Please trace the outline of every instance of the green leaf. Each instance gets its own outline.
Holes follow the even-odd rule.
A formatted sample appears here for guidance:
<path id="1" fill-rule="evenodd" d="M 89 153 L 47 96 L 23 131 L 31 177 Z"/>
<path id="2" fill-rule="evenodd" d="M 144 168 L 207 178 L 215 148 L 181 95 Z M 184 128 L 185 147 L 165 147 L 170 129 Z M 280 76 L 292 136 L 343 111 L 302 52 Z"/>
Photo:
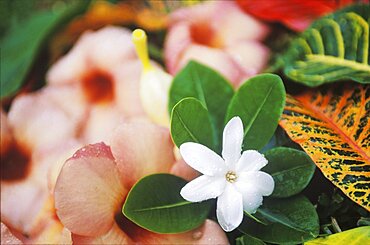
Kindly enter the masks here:
<path id="1" fill-rule="evenodd" d="M 213 130 L 210 117 L 208 112 L 206 108 L 202 105 L 200 101 L 194 98 L 185 98 L 176 104 L 172 111 L 171 116 L 171 135 L 174 142 L 179 148 L 182 143 L 188 142 L 194 142 L 202 144 L 207 146 L 211 149 L 215 149 L 216 141 L 216 137 Z"/>
<path id="2" fill-rule="evenodd" d="M 264 204 L 258 209 L 256 215 L 273 223 L 266 225 L 260 224 L 250 219 L 245 219 L 239 228 L 243 232 L 266 242 L 275 243 L 301 243 L 314 238 L 318 236 L 319 232 L 319 221 L 318 216 L 314 207 L 309 201 L 308 199 L 301 195 L 300 195 L 282 199 L 266 198 Z"/>
<path id="3" fill-rule="evenodd" d="M 335 234 L 324 237 L 318 238 L 311 241 L 305 243 L 305 245 L 333 245 L 331 244 L 339 245 L 360 244 L 370 244 L 370 226 L 365 226 L 367 227 L 361 227 L 349 230 Z"/>
<path id="4" fill-rule="evenodd" d="M 217 142 L 216 149 L 219 154 L 221 150 L 221 144 L 222 134 L 227 107 L 234 93 L 233 89 L 229 82 L 223 78 L 220 74 L 208 67 L 191 60 L 176 76 L 174 79 L 170 89 L 169 100 L 169 111 L 182 99 L 188 97 L 192 97 L 196 98 L 202 102 L 209 112 L 212 124 L 215 130 Z"/>
<path id="5" fill-rule="evenodd" d="M 251 214 L 247 212 L 244 209 L 243 214 L 244 212 L 244 216 L 249 217 L 247 218 L 252 219 L 256 222 L 264 225 L 267 225 L 269 222 L 265 220 L 260 219 L 255 216 L 255 214 Z"/>
<path id="6" fill-rule="evenodd" d="M 272 197 L 288 197 L 300 193 L 309 183 L 315 171 L 315 165 L 310 158 L 306 153 L 301 151 L 289 148 L 282 147 L 278 147 L 268 151 L 264 154 L 269 163 L 262 170 L 270 174 L 274 178 L 275 184 L 275 188 L 272 194 Z"/>
<path id="7" fill-rule="evenodd" d="M 122 211 L 125 216 L 138 225 L 148 230 L 159 233 L 178 233 L 191 230 L 202 224 L 207 217 L 210 209 L 210 202 L 193 203 L 185 200 L 180 196 L 180 189 L 188 182 L 176 176 L 168 174 L 155 174 L 144 177 L 136 183 L 129 193 Z"/>
<path id="8" fill-rule="evenodd" d="M 244 127 L 244 150 L 249 149 L 254 149 L 258 150 L 268 143 L 270 139 L 273 135 L 278 125 L 278 122 L 283 111 L 285 103 L 285 91 L 283 83 L 279 76 L 272 74 L 262 74 L 249 79 L 238 90 L 233 97 L 229 105 L 227 115 L 227 122 L 234 116 L 238 116 L 242 119 Z"/>
<path id="9" fill-rule="evenodd" d="M 286 147 L 298 149 L 302 149 L 301 148 L 298 144 L 291 140 L 289 136 L 287 134 L 282 128 L 278 126 L 274 134 L 268 143 L 259 151 L 264 152 L 265 152 L 274 148 L 279 147 Z"/>
<path id="10" fill-rule="evenodd" d="M 361 5 L 362 11 L 357 11 L 353 8 L 349 8 L 345 11 L 342 10 L 338 12 L 315 21 L 301 36 L 292 41 L 290 47 L 284 57 L 285 61 L 284 73 L 292 79 L 311 87 L 334 81 L 350 79 L 362 83 L 370 83 L 369 48 L 369 40 L 370 36 L 369 29 L 369 21 L 370 5 Z"/>
<path id="11" fill-rule="evenodd" d="M 1 59 L 1 83 L 0 98 L 2 98 L 14 95 L 20 88 L 44 44 L 46 40 L 61 24 L 65 23 L 73 17 L 82 12 L 87 8 L 89 1 L 77 1 L 76 3 L 51 11 L 40 12 L 32 16 L 29 20 L 25 21 L 20 24 L 13 27 L 11 31 L 1 43 L 2 50 Z"/>
<path id="12" fill-rule="evenodd" d="M 263 241 L 248 235 L 244 235 L 236 239 L 236 245 L 265 245 L 265 243 Z"/>

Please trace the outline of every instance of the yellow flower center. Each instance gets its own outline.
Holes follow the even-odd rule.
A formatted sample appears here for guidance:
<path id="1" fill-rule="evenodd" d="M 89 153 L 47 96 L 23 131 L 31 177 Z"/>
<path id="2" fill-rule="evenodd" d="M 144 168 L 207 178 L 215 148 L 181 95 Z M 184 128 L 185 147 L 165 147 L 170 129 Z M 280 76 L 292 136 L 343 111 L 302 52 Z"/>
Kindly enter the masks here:
<path id="1" fill-rule="evenodd" d="M 237 180 L 237 176 L 235 172 L 229 171 L 228 171 L 225 176 L 227 181 L 231 183 L 233 183 Z"/>

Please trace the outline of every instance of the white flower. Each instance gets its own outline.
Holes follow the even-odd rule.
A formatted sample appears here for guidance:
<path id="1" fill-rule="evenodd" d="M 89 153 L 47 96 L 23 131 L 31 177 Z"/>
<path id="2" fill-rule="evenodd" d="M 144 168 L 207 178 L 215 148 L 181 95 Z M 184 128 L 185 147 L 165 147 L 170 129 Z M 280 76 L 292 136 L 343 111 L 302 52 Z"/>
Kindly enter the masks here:
<path id="1" fill-rule="evenodd" d="M 264 156 L 255 150 L 249 150 L 242 152 L 242 145 L 244 134 L 243 125 L 240 117 L 234 117 L 226 125 L 223 132 L 223 141 L 222 158 L 217 154 L 205 146 L 197 143 L 189 142 L 185 143 L 180 146 L 180 152 L 185 162 L 193 168 L 202 173 L 203 175 L 193 180 L 183 187 L 180 193 L 184 199 L 193 202 L 199 202 L 218 197 L 217 204 L 217 217 L 220 225 L 226 231 L 231 231 L 238 227 L 242 221 L 243 217 L 243 210 L 249 213 L 254 213 L 262 203 L 263 196 L 268 196 L 273 192 L 274 186 L 274 179 L 268 174 L 259 170 L 267 164 L 268 162 Z"/>

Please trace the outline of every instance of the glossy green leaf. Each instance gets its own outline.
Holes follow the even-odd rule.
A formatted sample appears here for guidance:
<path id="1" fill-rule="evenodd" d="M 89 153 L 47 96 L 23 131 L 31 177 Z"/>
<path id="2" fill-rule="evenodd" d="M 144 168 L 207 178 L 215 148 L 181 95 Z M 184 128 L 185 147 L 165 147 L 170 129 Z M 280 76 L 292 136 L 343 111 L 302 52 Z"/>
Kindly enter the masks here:
<path id="1" fill-rule="evenodd" d="M 361 5 L 361 11 L 356 11 L 352 8 L 324 17 L 316 21 L 299 37 L 292 42 L 285 56 L 285 64 L 284 73 L 292 79 L 308 86 L 317 86 L 325 83 L 349 79 L 362 83 L 370 83 L 369 48 L 369 21 L 370 5 Z"/>
<path id="2" fill-rule="evenodd" d="M 260 224 L 250 219 L 245 219 L 239 229 L 243 232 L 266 242 L 275 243 L 301 243 L 313 239 L 319 235 L 319 220 L 314 206 L 309 201 L 307 198 L 301 195 L 297 195 L 289 198 L 280 199 L 270 198 L 266 198 L 262 206 L 257 211 L 256 215 L 271 222 L 270 224 L 266 225 Z"/>
<path id="3" fill-rule="evenodd" d="M 258 239 L 246 234 L 247 235 L 244 235 L 236 239 L 236 245 L 265 245 L 265 244 L 262 240 Z"/>
<path id="4" fill-rule="evenodd" d="M 290 139 L 290 138 L 284 130 L 284 129 L 278 126 L 278 128 L 276 129 L 274 134 L 268 143 L 259 151 L 264 152 L 265 152 L 274 148 L 279 147 L 287 147 L 297 149 L 301 149 L 301 147 L 296 143 Z"/>
<path id="5" fill-rule="evenodd" d="M 176 176 L 168 174 L 155 174 L 144 177 L 136 183 L 129 193 L 122 211 L 125 216 L 138 225 L 148 230 L 159 233 L 178 233 L 187 231 L 195 228 L 202 224 L 207 217 L 210 209 L 210 202 L 193 203 L 185 200 L 180 196 L 180 189 L 188 182 Z"/>
<path id="6" fill-rule="evenodd" d="M 229 121 L 232 117 L 237 116 L 241 117 L 244 127 L 244 145 L 243 149 L 254 149 L 258 150 L 268 143 L 270 139 L 273 135 L 278 125 L 278 122 L 283 111 L 285 103 L 285 91 L 283 83 L 279 76 L 272 74 L 262 74 L 249 79 L 238 90 L 233 97 L 229 105 L 227 115 L 227 121 Z"/>
<path id="7" fill-rule="evenodd" d="M 1 83 L 0 98 L 2 98 L 14 95 L 20 88 L 44 44 L 46 40 L 58 27 L 86 9 L 90 1 L 78 1 L 75 3 L 50 11 L 40 12 L 32 16 L 29 20 L 25 21 L 20 24 L 13 27 L 11 31 L 1 43 Z"/>
<path id="8" fill-rule="evenodd" d="M 215 130 L 218 139 L 222 139 L 222 134 L 227 107 L 234 93 L 233 89 L 229 82 L 217 72 L 208 67 L 191 60 L 176 76 L 174 79 L 170 89 L 169 100 L 169 111 L 182 99 L 188 97 L 192 97 L 196 98 L 202 102 L 209 112 L 212 124 Z M 218 141 L 216 147 L 218 153 L 221 149 L 221 141 Z"/>
<path id="9" fill-rule="evenodd" d="M 305 245 L 333 245 L 331 244 L 339 245 L 362 244 L 360 245 L 370 244 L 370 226 L 364 226 L 366 227 L 361 227 L 349 230 L 335 234 L 315 239 L 311 241 L 306 242 Z"/>
<path id="10" fill-rule="evenodd" d="M 278 147 L 268 151 L 265 153 L 268 163 L 262 170 L 272 175 L 274 179 L 275 183 L 275 187 L 271 197 L 288 197 L 300 193 L 309 183 L 315 171 L 315 165 L 310 158 L 305 152 L 289 148 L 282 147 Z"/>
<path id="11" fill-rule="evenodd" d="M 171 116 L 171 135 L 174 142 L 179 148 L 182 143 L 188 142 L 194 142 L 202 144 L 207 146 L 211 149 L 215 149 L 216 143 L 216 136 L 212 126 L 211 121 L 209 114 L 207 110 L 200 101 L 194 98 L 185 98 L 176 104 L 172 111 Z"/>

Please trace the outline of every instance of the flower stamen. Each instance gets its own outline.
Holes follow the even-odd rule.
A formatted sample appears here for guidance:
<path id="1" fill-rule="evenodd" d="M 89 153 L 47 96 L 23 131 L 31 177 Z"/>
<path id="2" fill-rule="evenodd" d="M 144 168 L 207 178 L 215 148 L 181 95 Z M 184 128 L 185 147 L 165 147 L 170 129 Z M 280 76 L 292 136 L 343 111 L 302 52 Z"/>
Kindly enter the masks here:
<path id="1" fill-rule="evenodd" d="M 228 171 L 225 176 L 227 181 L 231 183 L 233 183 L 237 180 L 237 176 L 235 172 L 229 171 Z"/>

